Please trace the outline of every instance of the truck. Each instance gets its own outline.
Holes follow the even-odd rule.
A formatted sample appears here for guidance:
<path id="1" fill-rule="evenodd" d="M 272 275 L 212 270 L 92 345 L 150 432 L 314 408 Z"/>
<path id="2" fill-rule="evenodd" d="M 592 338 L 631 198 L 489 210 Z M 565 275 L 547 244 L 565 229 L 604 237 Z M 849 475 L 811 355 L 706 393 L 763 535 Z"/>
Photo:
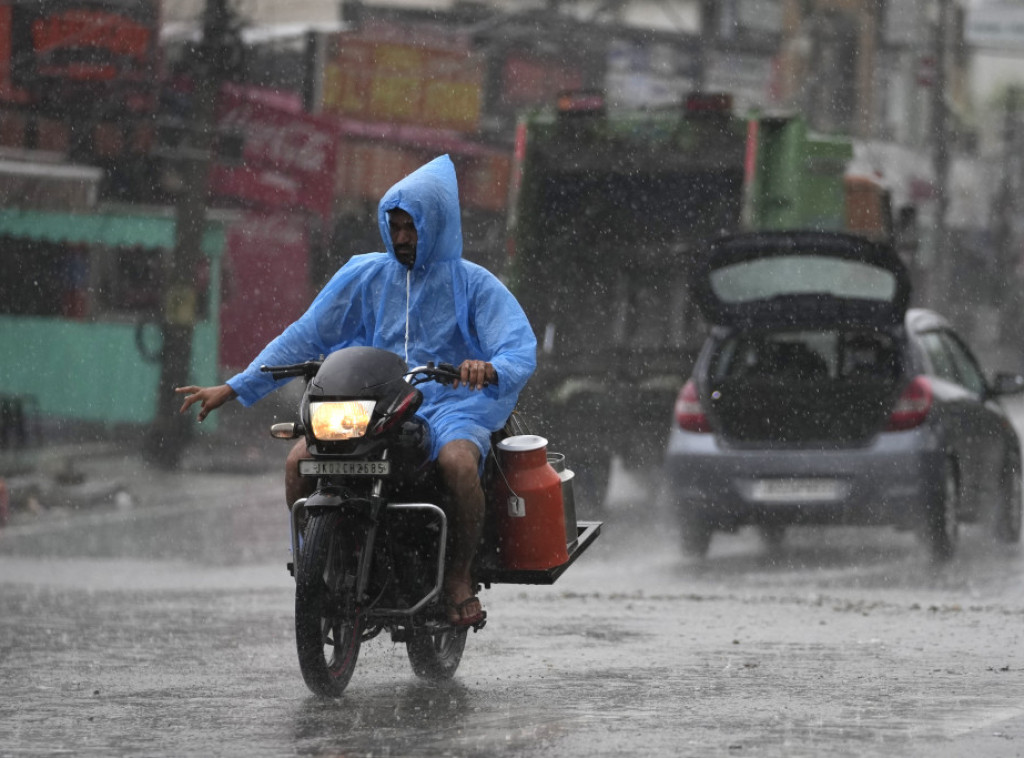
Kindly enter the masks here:
<path id="1" fill-rule="evenodd" d="M 800 116 L 735 115 L 729 95 L 704 93 L 689 96 L 681 108 L 625 112 L 608 110 L 599 93 L 563 93 L 556 107 L 523 116 L 517 125 L 509 208 L 509 285 L 531 320 L 538 338 L 538 369 L 520 403 L 525 413 L 567 458 L 583 510 L 603 505 L 612 461 L 617 457 L 627 469 L 653 469 L 661 460 L 673 404 L 702 343 L 705 330 L 688 292 L 691 262 L 708 239 L 740 230 L 792 228 L 850 229 L 874 236 L 889 234 L 884 187 L 873 178 L 847 175 L 854 149 L 851 138 L 814 135 Z"/>
<path id="2" fill-rule="evenodd" d="M 783 230 L 796 229 L 839 230 L 861 235 L 873 240 L 895 243 L 897 232 L 889 188 L 881 176 L 857 167 L 853 140 L 847 136 L 814 133 L 800 115 L 754 115 L 748 119 L 747 150 L 742 227 L 754 230 Z"/>

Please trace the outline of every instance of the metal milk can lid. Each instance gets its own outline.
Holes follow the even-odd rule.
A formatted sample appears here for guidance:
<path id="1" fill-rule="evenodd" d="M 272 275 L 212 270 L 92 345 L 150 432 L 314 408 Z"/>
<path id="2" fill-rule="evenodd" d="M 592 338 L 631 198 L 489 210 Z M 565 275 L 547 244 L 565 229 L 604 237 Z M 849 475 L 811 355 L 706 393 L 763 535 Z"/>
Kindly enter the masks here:
<path id="1" fill-rule="evenodd" d="M 538 450 L 546 447 L 548 443 L 547 439 L 537 435 L 515 435 L 500 441 L 497 446 L 501 451 L 516 452 L 524 452 Z"/>

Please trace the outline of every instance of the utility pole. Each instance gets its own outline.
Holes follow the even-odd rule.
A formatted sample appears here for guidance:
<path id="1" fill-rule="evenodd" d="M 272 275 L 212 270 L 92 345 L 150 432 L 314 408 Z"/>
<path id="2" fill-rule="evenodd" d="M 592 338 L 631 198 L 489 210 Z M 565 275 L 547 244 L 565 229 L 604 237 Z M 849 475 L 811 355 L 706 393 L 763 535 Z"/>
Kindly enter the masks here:
<path id="1" fill-rule="evenodd" d="M 949 203 L 948 185 L 950 162 L 947 95 L 948 32 L 950 17 L 950 0 L 936 0 L 934 51 L 935 66 L 932 95 L 932 155 L 933 161 L 935 201 L 934 238 L 933 244 L 934 262 L 932 269 L 933 280 L 927 289 L 936 301 L 942 301 L 947 297 L 954 266 L 949 256 L 952 248 L 948 245 L 946 219 Z"/>
<path id="2" fill-rule="evenodd" d="M 202 240 L 205 232 L 210 167 L 215 131 L 214 119 L 216 103 L 227 68 L 231 48 L 227 43 L 231 27 L 227 0 L 207 0 L 204 12 L 202 41 L 193 52 L 192 70 L 193 92 L 191 122 L 185 133 L 179 160 L 183 183 L 176 205 L 176 234 L 174 250 L 165 253 L 163 269 L 164 298 L 162 316 L 161 374 L 158 389 L 156 416 L 144 448 L 145 459 L 163 468 L 177 469 L 190 436 L 192 418 L 178 413 L 181 401 L 173 389 L 190 383 L 192 343 L 198 303 L 197 279 L 203 263 Z"/>
<path id="3" fill-rule="evenodd" d="M 1003 129 L 1002 174 L 998 193 L 993 204 L 992 226 L 994 239 L 995 261 L 991 283 L 993 300 L 999 306 L 999 336 L 1001 341 L 1008 343 L 1019 338 L 1021 296 L 1018 292 L 1016 269 L 1017 265 L 1016 240 L 1013 223 L 1017 204 L 1015 200 L 1020 187 L 1020 161 L 1017 154 L 1020 143 L 1018 118 L 1023 94 L 1019 87 L 1009 87 L 1007 91 Z"/>
<path id="4" fill-rule="evenodd" d="M 718 7 L 718 0 L 700 0 L 700 24 L 699 28 L 698 63 L 695 77 L 697 89 L 702 91 L 708 89 L 709 71 L 717 45 L 718 31 L 718 14 L 722 12 Z"/>

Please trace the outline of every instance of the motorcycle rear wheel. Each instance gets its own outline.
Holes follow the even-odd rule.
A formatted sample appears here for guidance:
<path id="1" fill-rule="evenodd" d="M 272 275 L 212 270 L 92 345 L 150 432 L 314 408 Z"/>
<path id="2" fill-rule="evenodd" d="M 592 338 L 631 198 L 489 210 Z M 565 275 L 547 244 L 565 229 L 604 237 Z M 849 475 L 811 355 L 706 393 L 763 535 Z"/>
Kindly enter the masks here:
<path id="1" fill-rule="evenodd" d="M 350 595 L 354 581 L 346 583 L 345 578 L 354 576 L 358 563 L 358 554 L 339 526 L 339 513 L 330 512 L 310 516 L 306 526 L 302 550 L 296 561 L 296 592 L 295 615 L 296 641 L 300 668 L 304 681 L 312 692 L 323 697 L 340 697 L 350 681 L 358 659 L 363 631 L 363 619 L 353 611 Z"/>
<path id="2" fill-rule="evenodd" d="M 468 628 L 448 628 L 441 631 L 429 633 L 423 632 L 417 634 L 406 642 L 408 656 L 414 672 L 418 677 L 433 681 L 441 681 L 451 679 L 459 666 L 467 640 Z"/>

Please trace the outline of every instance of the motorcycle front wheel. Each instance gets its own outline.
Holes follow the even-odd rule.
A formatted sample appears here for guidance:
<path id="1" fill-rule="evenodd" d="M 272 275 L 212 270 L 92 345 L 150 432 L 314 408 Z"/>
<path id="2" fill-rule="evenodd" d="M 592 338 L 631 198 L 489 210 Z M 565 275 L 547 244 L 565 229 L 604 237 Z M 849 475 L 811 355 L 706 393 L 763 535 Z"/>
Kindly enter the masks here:
<path id="1" fill-rule="evenodd" d="M 447 680 L 453 677 L 461 661 L 467 639 L 468 627 L 454 628 L 450 627 L 439 631 L 431 632 L 421 631 L 406 642 L 408 656 L 414 672 L 420 678 L 435 681 Z"/>
<path id="2" fill-rule="evenodd" d="M 363 629 L 362 617 L 355 613 L 351 590 L 358 564 L 358 552 L 350 534 L 339 526 L 340 515 L 334 511 L 308 516 L 301 554 L 296 557 L 296 593 L 295 616 L 296 639 L 300 669 L 304 680 L 311 691 L 323 697 L 340 697 L 350 680 L 358 659 Z"/>

